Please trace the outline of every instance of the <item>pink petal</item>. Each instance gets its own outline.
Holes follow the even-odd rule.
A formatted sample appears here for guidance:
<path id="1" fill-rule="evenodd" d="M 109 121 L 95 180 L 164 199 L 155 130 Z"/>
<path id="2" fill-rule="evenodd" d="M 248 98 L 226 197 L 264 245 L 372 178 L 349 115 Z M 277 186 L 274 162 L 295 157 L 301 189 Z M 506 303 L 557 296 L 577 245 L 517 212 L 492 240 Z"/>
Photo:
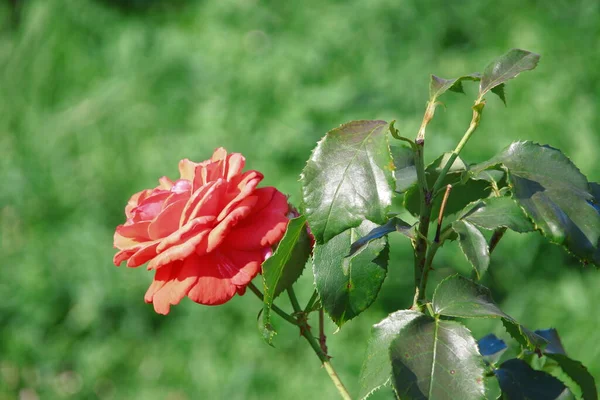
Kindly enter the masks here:
<path id="1" fill-rule="evenodd" d="M 156 241 L 154 242 L 148 242 L 129 258 L 127 264 L 128 267 L 137 267 L 145 263 L 155 257 L 157 253 L 156 249 L 160 241 Z"/>
<path id="2" fill-rule="evenodd" d="M 231 193 L 235 195 L 223 209 L 220 213 L 216 220 L 220 221 L 223 220 L 228 213 L 242 201 L 252 193 L 255 189 L 259 182 L 263 179 L 263 175 L 256 171 L 249 171 L 240 176 L 241 178 L 240 182 L 235 186 L 239 190 Z M 233 187 L 230 185 L 229 190 Z M 235 194 L 237 191 L 237 195 Z"/>
<path id="3" fill-rule="evenodd" d="M 159 184 L 158 188 L 162 189 L 163 190 L 169 190 L 171 189 L 173 185 L 173 181 L 171 181 L 168 177 L 164 176 L 160 178 L 159 179 Z"/>
<path id="4" fill-rule="evenodd" d="M 255 191 L 254 193 L 259 199 L 250 216 L 242 221 L 228 234 L 226 240 L 228 245 L 237 249 L 248 250 L 253 250 L 272 246 L 279 242 L 284 235 L 288 222 L 287 214 L 289 206 L 285 195 L 273 188 L 262 188 Z"/>
<path id="5" fill-rule="evenodd" d="M 150 224 L 148 228 L 148 233 L 151 239 L 158 239 L 166 237 L 179 229 L 179 221 L 183 210 L 188 200 L 184 198 L 167 206 Z"/>
<path id="6" fill-rule="evenodd" d="M 250 214 L 257 201 L 256 196 L 250 196 L 239 203 L 236 208 L 231 211 L 219 224 L 212 229 L 208 237 L 206 252 L 210 252 L 217 248 L 227 236 L 231 229 Z"/>
<path id="7" fill-rule="evenodd" d="M 194 180 L 194 174 L 195 168 L 198 164 L 193 162 L 188 159 L 184 159 L 179 162 L 179 164 L 180 178 L 183 179 L 187 180 L 191 182 Z"/>
<path id="8" fill-rule="evenodd" d="M 154 293 L 152 300 L 156 311 L 163 314 L 169 313 L 170 305 L 175 305 L 179 303 L 182 298 L 186 296 L 192 286 L 198 279 L 198 272 L 201 267 L 200 262 L 200 257 L 193 255 L 183 260 L 182 266 L 176 273 L 172 273 L 168 281 Z"/>
<path id="9" fill-rule="evenodd" d="M 190 220 L 202 216 L 216 216 L 220 210 L 222 199 L 227 188 L 226 182 L 220 178 L 218 181 L 210 182 L 194 192 L 183 211 L 180 221 L 180 225 L 184 225 Z"/>
<path id="10" fill-rule="evenodd" d="M 239 153 L 234 153 L 229 155 L 227 159 L 227 166 L 226 177 L 229 182 L 236 176 L 240 174 L 244 167 L 245 163 L 245 158 Z"/>
<path id="11" fill-rule="evenodd" d="M 148 228 L 151 222 L 149 221 L 142 222 L 122 225 L 117 226 L 115 235 L 117 234 L 123 237 L 129 238 L 134 240 L 138 242 L 144 242 L 150 240 L 148 233 Z"/>

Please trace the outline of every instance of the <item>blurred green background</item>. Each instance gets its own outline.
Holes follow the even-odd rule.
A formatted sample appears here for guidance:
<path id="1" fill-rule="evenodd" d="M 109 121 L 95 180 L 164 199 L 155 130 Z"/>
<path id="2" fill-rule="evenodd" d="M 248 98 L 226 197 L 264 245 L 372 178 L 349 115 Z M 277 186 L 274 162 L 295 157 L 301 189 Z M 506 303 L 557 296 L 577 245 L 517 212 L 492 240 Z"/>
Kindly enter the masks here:
<path id="1" fill-rule="evenodd" d="M 447 78 L 484 69 L 485 63 L 515 46 L 542 54 L 539 67 L 508 84 L 508 108 L 491 96 L 480 128 L 463 153 L 468 162 L 483 161 L 516 139 L 530 139 L 562 148 L 592 181 L 600 181 L 597 152 L 600 147 L 600 6 L 596 0 L 508 1 L 476 0 L 462 1 L 394 0 L 293 2 L 248 0 L 195 1 L 141 0 L 1 0 L 0 11 L 0 399 L 330 399 L 338 395 L 317 359 L 295 330 L 280 322 L 275 350 L 265 345 L 257 332 L 256 316 L 261 303 L 249 293 L 220 307 L 201 307 L 186 299 L 166 317 L 157 315 L 142 299 L 152 277 L 145 269 L 114 268 L 112 237 L 115 226 L 124 221 L 124 206 L 131 193 L 156 185 L 160 175 L 177 176 L 177 161 L 186 157 L 198 161 L 208 158 L 218 145 L 245 154 L 248 167 L 265 172 L 264 184 L 276 186 L 299 202 L 298 175 L 316 142 L 327 130 L 353 119 L 395 119 L 402 134 L 413 137 L 423 115 L 430 72 Z M 530 328 L 557 327 L 571 356 L 584 362 L 595 377 L 600 377 L 600 271 L 582 267 L 558 247 L 545 243 L 539 235 L 508 234 L 496 250 L 487 282 L 507 312 Z M 407 241 L 394 237 L 389 275 L 375 306 L 334 334 L 333 324 L 327 325 L 332 361 L 352 393 L 357 394 L 357 380 L 371 325 L 390 312 L 411 305 L 412 260 Z M 427 160 L 454 147 L 468 124 L 475 87 L 467 85 L 467 96 L 447 95 L 428 131 Z M 436 279 L 448 273 L 452 266 L 467 272 L 466 262 L 454 244 L 445 246 L 437 257 Z M 477 338 L 491 331 L 507 339 L 499 320 L 468 323 Z M 298 293 L 305 303 L 313 289 L 309 271 L 302 276 Z M 390 398 L 386 389 L 373 398 Z"/>

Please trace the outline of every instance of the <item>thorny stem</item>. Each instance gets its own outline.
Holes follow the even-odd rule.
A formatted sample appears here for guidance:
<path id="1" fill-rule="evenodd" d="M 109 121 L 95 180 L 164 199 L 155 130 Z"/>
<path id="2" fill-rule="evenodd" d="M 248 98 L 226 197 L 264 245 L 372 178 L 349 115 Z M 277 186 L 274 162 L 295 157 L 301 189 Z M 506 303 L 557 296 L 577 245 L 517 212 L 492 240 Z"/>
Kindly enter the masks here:
<path id="1" fill-rule="evenodd" d="M 327 355 L 328 355 L 328 351 L 326 343 L 326 337 L 324 329 L 324 312 L 323 308 L 319 308 L 319 340 L 320 346 L 323 352 Z M 332 358 L 328 356 L 328 359 Z"/>
<path id="2" fill-rule="evenodd" d="M 331 364 L 328 356 L 322 349 L 320 345 L 312 334 L 307 321 L 306 315 L 301 309 L 293 289 L 291 287 L 287 289 L 289 298 L 295 313 L 298 317 L 297 321 L 300 328 L 301 334 L 308 342 L 318 357 L 341 396 L 345 400 L 351 400 L 351 396 L 341 381 L 335 370 Z"/>

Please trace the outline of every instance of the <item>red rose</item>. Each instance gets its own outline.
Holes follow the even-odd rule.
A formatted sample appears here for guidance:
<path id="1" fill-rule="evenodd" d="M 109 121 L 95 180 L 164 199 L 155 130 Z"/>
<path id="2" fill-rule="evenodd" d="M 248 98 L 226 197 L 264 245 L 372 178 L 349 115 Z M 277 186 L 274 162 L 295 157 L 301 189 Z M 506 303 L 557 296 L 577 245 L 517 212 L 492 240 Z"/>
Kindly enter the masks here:
<path id="1" fill-rule="evenodd" d="M 247 285 L 260 271 L 261 264 L 272 252 L 272 247 L 281 240 L 287 225 L 288 204 L 286 196 L 273 187 L 255 188 L 264 176 L 253 170 L 241 173 L 246 161 L 241 154 L 235 153 L 228 155 L 224 148 L 218 148 L 211 159 L 200 163 L 195 163 L 185 159 L 179 162 L 180 178 L 175 183 L 166 177 L 159 179 L 160 185 L 154 189 L 144 190 L 132 196 L 124 210 L 128 221 L 117 227 L 114 237 L 114 246 L 120 250 L 114 257 L 114 262 L 117 266 L 126 260 L 129 267 L 137 267 L 149 261 L 148 268 L 156 270 L 154 280 L 145 295 L 145 301 L 154 304 L 155 311 L 164 315 L 185 296 L 200 304 L 212 305 L 223 304 L 232 298 L 236 293 L 243 294 Z"/>

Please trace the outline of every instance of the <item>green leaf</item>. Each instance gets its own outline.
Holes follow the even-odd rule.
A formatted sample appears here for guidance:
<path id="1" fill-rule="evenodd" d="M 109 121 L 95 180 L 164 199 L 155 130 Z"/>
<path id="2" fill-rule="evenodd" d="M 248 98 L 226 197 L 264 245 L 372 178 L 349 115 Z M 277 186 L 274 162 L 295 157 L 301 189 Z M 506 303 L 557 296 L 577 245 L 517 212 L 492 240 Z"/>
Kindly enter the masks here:
<path id="1" fill-rule="evenodd" d="M 396 182 L 395 190 L 400 193 L 404 192 L 417 183 L 418 179 L 417 178 L 415 163 L 415 153 L 410 147 L 404 146 L 390 146 L 390 148 L 395 168 L 394 175 Z"/>
<path id="2" fill-rule="evenodd" d="M 443 182 L 441 187 L 445 188 L 447 184 L 452 184 L 453 188 L 448 200 L 446 207 L 446 216 L 453 214 L 461 210 L 470 203 L 479 199 L 488 197 L 491 190 L 490 185 L 487 181 L 470 179 L 471 175 L 468 172 L 468 168 L 462 159 L 458 157 L 451 167 Z M 432 187 L 446 163 L 451 153 L 445 153 L 426 167 L 426 177 L 429 187 Z M 412 186 L 405 194 L 403 202 L 404 207 L 415 216 L 418 216 L 420 211 L 420 196 L 417 186 Z M 437 216 L 439 213 L 441 200 L 441 196 L 437 196 L 440 198 L 433 207 L 432 216 Z"/>
<path id="3" fill-rule="evenodd" d="M 458 235 L 459 246 L 466 257 L 473 267 L 478 279 L 480 279 L 487 270 L 490 262 L 490 255 L 486 238 L 483 235 L 474 225 L 467 221 L 463 220 L 459 220 L 452 223 L 452 228 Z"/>
<path id="4" fill-rule="evenodd" d="M 505 93 L 504 88 L 505 90 L 505 84 L 501 84 L 491 89 L 491 92 L 497 95 L 502 101 L 506 106 L 506 100 Z"/>
<path id="5" fill-rule="evenodd" d="M 593 377 L 581 362 L 574 360 L 563 354 L 553 353 L 545 354 L 545 355 L 556 362 L 562 374 L 559 373 L 555 374 L 555 371 L 549 371 L 555 376 L 560 379 L 563 373 L 573 382 L 567 382 L 566 378 L 564 382 L 575 393 L 579 392 L 582 395 L 578 398 L 582 398 L 585 400 L 597 400 L 598 396 L 595 381 Z M 577 387 L 572 387 L 573 383 Z"/>
<path id="6" fill-rule="evenodd" d="M 262 320 L 264 325 L 263 336 L 270 345 L 275 332 L 271 324 L 271 307 L 275 298 L 283 291 L 292 285 L 302 273 L 302 272 L 311 252 L 311 242 L 307 230 L 305 216 L 300 216 L 289 221 L 287 229 L 274 254 L 263 263 L 262 268 L 262 273 L 264 288 L 264 311 L 262 316 Z"/>
<path id="7" fill-rule="evenodd" d="M 532 350 L 536 350 L 544 347 L 548 343 L 545 339 L 517 323 L 514 319 L 505 313 L 497 306 L 493 300 L 489 289 L 470 280 L 459 275 L 453 275 L 441 281 L 435 290 L 432 303 L 435 315 L 442 315 L 451 317 L 474 318 L 502 318 L 505 327 L 510 335 L 514 338 L 523 346 Z"/>
<path id="8" fill-rule="evenodd" d="M 435 319 L 425 315 L 420 315 L 403 328 L 391 344 L 390 351 L 393 373 L 393 383 L 398 397 L 404 400 L 429 399 L 442 400 L 446 399 L 479 400 L 483 398 L 485 390 L 483 381 L 484 375 L 483 361 L 478 351 L 477 344 L 468 329 L 457 322 Z"/>
<path id="9" fill-rule="evenodd" d="M 362 367 L 359 380 L 360 388 L 359 399 L 364 399 L 381 387 L 386 385 L 390 382 L 392 374 L 392 368 L 389 355 L 391 343 L 410 322 L 423 314 L 419 312 L 410 310 L 401 310 L 391 314 L 386 318 L 377 324 L 373 326 L 370 338 L 368 344 L 367 352 Z"/>
<path id="10" fill-rule="evenodd" d="M 586 400 L 597 400 L 598 396 L 596 386 L 594 379 L 585 366 L 580 362 L 572 359 L 567 356 L 559 335 L 556 329 L 551 328 L 544 330 L 536 330 L 535 333 L 545 338 L 549 343 L 544 350 L 544 355 L 556 362 L 556 367 L 552 368 L 547 365 L 545 368 L 551 368 L 548 372 L 563 382 L 577 397 Z"/>
<path id="11" fill-rule="evenodd" d="M 467 75 L 452 79 L 446 79 L 431 75 L 430 88 L 429 86 L 430 101 L 435 102 L 437 98 L 447 91 L 450 90 L 459 93 L 464 93 L 462 85 L 462 81 L 466 80 L 475 81 L 480 81 L 481 75 L 477 73 L 472 73 L 474 74 Z"/>
<path id="12" fill-rule="evenodd" d="M 600 265 L 600 252 L 599 248 L 600 232 L 600 211 L 597 200 L 591 192 L 594 188 L 593 184 L 589 184 L 586 178 L 566 156 L 558 150 L 548 146 L 543 146 L 527 141 L 514 143 L 494 158 L 480 165 L 473 167 L 474 170 L 483 170 L 501 165 L 507 172 L 512 195 L 535 224 L 537 229 L 552 242 L 565 246 L 572 253 L 584 262 Z"/>
<path id="13" fill-rule="evenodd" d="M 350 248 L 350 252 L 347 256 L 351 256 L 366 246 L 371 241 L 382 237 L 392 232 L 396 231 L 411 239 L 415 239 L 415 234 L 414 227 L 397 217 L 393 217 L 385 224 L 377 227 L 371 230 L 370 232 L 353 243 Z"/>
<path id="14" fill-rule="evenodd" d="M 357 228 L 351 228 L 336 236 L 326 243 L 315 247 L 313 258 L 313 269 L 316 287 L 325 310 L 337 325 L 341 326 L 347 321 L 355 317 L 368 308 L 376 298 L 387 272 L 387 266 L 389 251 L 386 237 L 373 240 L 360 252 L 350 257 L 345 256 L 350 252 L 351 244 L 369 233 L 376 225 L 369 221 L 365 221 Z"/>
<path id="15" fill-rule="evenodd" d="M 480 85 L 479 98 L 481 98 L 489 91 L 503 84 L 507 81 L 514 78 L 520 73 L 525 71 L 534 69 L 538 64 L 540 57 L 539 55 L 528 51 L 517 49 L 513 49 L 508 52 L 487 65 L 481 77 Z M 503 87 L 494 92 L 505 102 Z"/>
<path id="16" fill-rule="evenodd" d="M 503 363 L 495 372 L 497 378 L 503 395 L 502 399 L 511 400 L 553 400 L 559 398 L 566 388 L 560 381 L 545 372 L 533 370 L 525 361 L 518 359 L 512 359 Z"/>
<path id="17" fill-rule="evenodd" d="M 514 200 L 509 197 L 492 197 L 475 202 L 475 204 L 467 206 L 467 211 L 461 215 L 460 219 L 467 221 L 481 228 L 485 229 L 494 230 L 501 227 L 505 227 L 520 233 L 529 232 L 534 230 L 533 224 L 524 212 Z"/>
<path id="18" fill-rule="evenodd" d="M 343 125 L 327 133 L 314 150 L 301 175 L 302 187 L 305 210 L 309 225 L 318 243 L 324 243 L 351 227 L 356 227 L 366 219 L 381 225 L 387 221 L 386 214 L 391 203 L 394 182 L 392 174 L 394 168 L 388 145 L 388 124 L 383 121 L 355 121 Z"/>

